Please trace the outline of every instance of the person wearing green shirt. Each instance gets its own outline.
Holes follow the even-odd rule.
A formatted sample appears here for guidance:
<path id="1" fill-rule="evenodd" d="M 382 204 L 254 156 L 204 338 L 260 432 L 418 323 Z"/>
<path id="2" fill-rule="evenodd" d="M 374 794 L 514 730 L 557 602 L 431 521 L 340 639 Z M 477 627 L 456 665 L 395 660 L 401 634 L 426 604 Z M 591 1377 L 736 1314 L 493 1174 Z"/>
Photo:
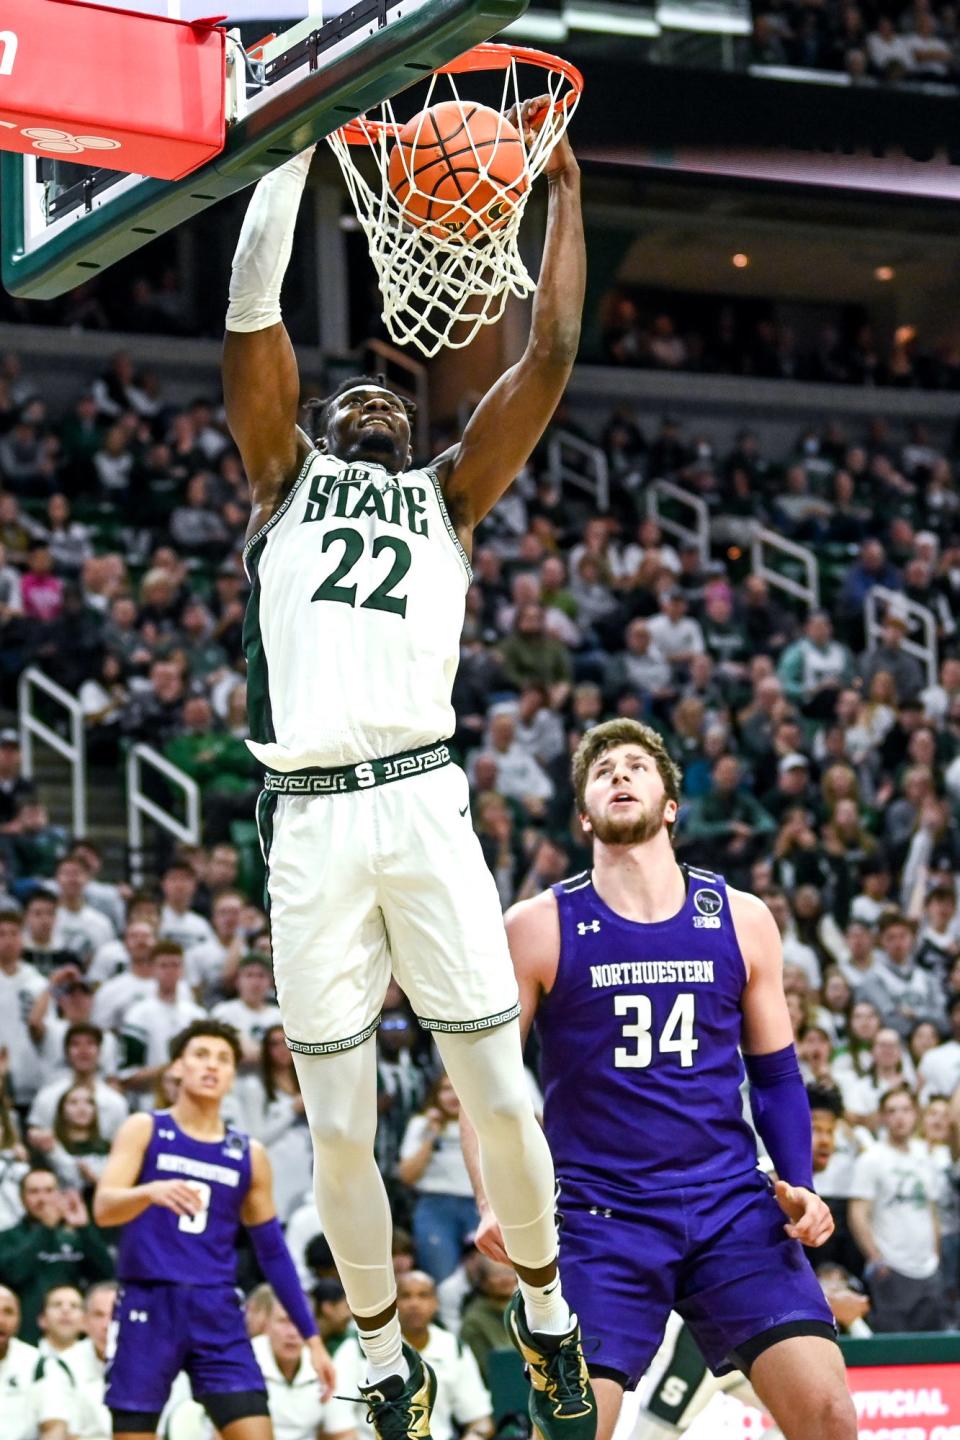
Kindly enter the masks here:
<path id="1" fill-rule="evenodd" d="M 75 1191 L 60 1190 L 56 1177 L 49 1170 L 31 1169 L 23 1178 L 19 1187 L 25 1211 L 24 1219 L 0 1232 L 0 1282 L 19 1295 L 22 1310 L 21 1339 L 35 1345 L 40 1337 L 38 1319 L 46 1293 L 55 1286 L 72 1285 L 83 1290 L 94 1281 L 113 1278 L 114 1264 L 99 1228 L 91 1222 L 86 1206 Z"/>
<path id="2" fill-rule="evenodd" d="M 741 871 L 750 864 L 763 840 L 776 830 L 775 822 L 755 797 L 741 786 L 741 765 L 735 756 L 724 754 L 713 765 L 711 790 L 692 802 L 683 822 L 682 839 L 702 855 L 702 861 L 721 871 Z M 685 855 L 693 864 L 695 857 Z"/>

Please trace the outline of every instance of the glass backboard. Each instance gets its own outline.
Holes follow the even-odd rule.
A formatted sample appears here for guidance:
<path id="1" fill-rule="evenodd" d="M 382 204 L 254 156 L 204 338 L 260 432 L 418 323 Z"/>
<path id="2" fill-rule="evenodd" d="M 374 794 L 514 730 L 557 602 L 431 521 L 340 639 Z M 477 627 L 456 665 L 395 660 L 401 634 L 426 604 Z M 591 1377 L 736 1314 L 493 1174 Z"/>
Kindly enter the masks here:
<path id="1" fill-rule="evenodd" d="M 54 299 L 217 201 L 241 190 L 315 141 L 505 28 L 524 11 L 528 0 L 363 0 L 329 14 L 339 0 L 324 0 L 325 14 L 319 17 L 309 0 L 187 0 L 105 0 L 115 8 L 195 21 L 225 12 L 243 29 L 227 48 L 227 141 L 221 155 L 180 181 L 164 181 L 5 152 L 0 157 L 0 208 L 3 285 L 13 294 L 27 298 Z M 274 29 L 277 33 L 250 64 L 243 47 Z M 262 30 L 248 31 L 253 22 L 262 22 Z"/>

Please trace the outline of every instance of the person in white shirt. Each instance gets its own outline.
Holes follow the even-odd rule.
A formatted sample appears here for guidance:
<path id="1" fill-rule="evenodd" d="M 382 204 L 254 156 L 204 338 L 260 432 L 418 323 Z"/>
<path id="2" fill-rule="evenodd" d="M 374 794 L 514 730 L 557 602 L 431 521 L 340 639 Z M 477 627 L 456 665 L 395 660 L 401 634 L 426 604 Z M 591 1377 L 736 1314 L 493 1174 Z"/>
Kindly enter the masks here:
<path id="1" fill-rule="evenodd" d="M 191 946 L 186 950 L 187 977 L 195 995 L 207 1002 L 231 991 L 236 981 L 239 963 L 247 949 L 247 937 L 242 923 L 246 900 L 237 890 L 225 890 L 216 895 L 212 908 L 212 936 Z"/>
<path id="2" fill-rule="evenodd" d="M 308 1350 L 284 1308 L 273 1296 L 263 1331 L 253 1338 L 252 1345 L 265 1382 L 274 1440 L 341 1440 L 352 1440 L 354 1429 L 349 1405 L 335 1399 L 323 1402 L 321 1387 Z"/>
<path id="3" fill-rule="evenodd" d="M 40 1065 L 26 1024 L 34 1002 L 46 989 L 47 982 L 35 967 L 22 961 L 22 921 L 19 912 L 12 910 L 0 910 L 0 1046 L 6 1053 L 12 1097 L 18 1106 L 29 1103 L 40 1084 Z"/>
<path id="4" fill-rule="evenodd" d="M 461 1149 L 459 1127 L 460 1103 L 449 1077 L 442 1072 L 428 1091 L 422 1110 L 410 1118 L 400 1149 L 397 1175 L 401 1182 L 414 1188 L 417 1195 L 413 1216 L 413 1231 L 417 1256 L 438 1284 L 457 1268 L 467 1237 L 476 1231 L 479 1221 L 471 1183 Z"/>
<path id="5" fill-rule="evenodd" d="M 864 1124 L 876 1130 L 881 1097 L 888 1091 L 905 1083 L 911 1089 L 916 1079 L 911 1058 L 900 1036 L 892 1027 L 884 1026 L 877 1031 L 871 1049 L 871 1063 L 865 1074 L 843 1070 L 837 1071 L 834 1077 L 839 1085 L 846 1114 L 852 1124 Z"/>
<path id="6" fill-rule="evenodd" d="M 681 589 L 669 589 L 661 595 L 661 613 L 650 618 L 647 627 L 653 645 L 672 666 L 675 675 L 686 667 L 694 654 L 704 653 L 705 645 L 702 631 L 698 621 L 687 614 L 687 597 Z"/>
<path id="7" fill-rule="evenodd" d="M 952 994 L 947 1005 L 947 1015 L 952 1038 L 924 1053 L 920 1063 L 918 1076 L 923 1096 L 935 1094 L 951 1096 L 960 1083 L 960 994 Z"/>
<path id="8" fill-rule="evenodd" d="M 83 1367 L 85 1352 L 78 1350 L 84 1333 L 84 1301 L 80 1290 L 69 1284 L 54 1285 L 46 1292 L 38 1318 L 38 1324 L 42 1334 L 38 1347 L 40 1354 L 45 1357 L 58 1359 L 67 1369 L 72 1380 L 76 1381 L 75 1366 Z"/>
<path id="9" fill-rule="evenodd" d="M 493 1435 L 492 1403 L 472 1351 L 433 1322 L 438 1306 L 435 1283 L 424 1271 L 413 1270 L 397 1277 L 397 1308 L 404 1341 L 420 1353 L 436 1374 L 437 1396 L 430 1418 L 431 1440 L 453 1440 L 459 1428 L 463 1440 Z M 354 1394 L 363 1377 L 363 1363 L 358 1342 L 349 1337 L 336 1351 L 335 1360 L 340 1394 Z M 349 1404 L 358 1434 L 366 1440 L 374 1434 L 365 1417 L 365 1405 L 354 1402 Z"/>
<path id="10" fill-rule="evenodd" d="M 70 858 L 80 858 L 87 866 L 91 877 L 85 887 L 85 898 L 92 907 L 99 910 L 107 917 L 116 933 L 121 933 L 124 927 L 126 908 L 123 887 L 102 881 L 98 877 L 102 869 L 103 861 L 98 847 L 90 839 L 75 839 L 70 848 L 68 854 Z"/>
<path id="11" fill-rule="evenodd" d="M 5 1440 L 31 1440 L 65 1433 L 69 1410 L 69 1381 L 62 1375 L 44 1375 L 47 1368 L 37 1348 L 18 1339 L 17 1335 L 20 1325 L 20 1303 L 14 1291 L 0 1285 L 0 1435 Z"/>
<path id="12" fill-rule="evenodd" d="M 269 957 L 259 952 L 250 952 L 240 960 L 236 977 L 237 995 L 234 999 L 222 1001 L 214 1006 L 211 1012 L 214 1018 L 233 1025 L 240 1034 L 243 1056 L 248 1068 L 260 1059 L 263 1039 L 269 1028 L 283 1024 L 277 1003 L 268 1003 L 267 997 L 273 990 L 272 964 Z"/>
<path id="13" fill-rule="evenodd" d="M 59 1348 L 59 1359 L 67 1365 L 73 1381 L 70 1412 L 68 1421 L 71 1440 L 112 1440 L 112 1419 L 104 1401 L 108 1338 L 118 1286 L 115 1281 L 101 1281 L 92 1286 L 83 1299 L 81 1317 L 84 1336 L 75 1340 L 67 1349 Z M 73 1287 L 60 1287 L 69 1290 Z"/>
<path id="14" fill-rule="evenodd" d="M 115 937 L 116 933 L 112 924 L 105 914 L 88 903 L 84 892 L 91 877 L 88 865 L 81 856 L 68 855 L 57 866 L 55 874 L 59 900 L 52 938 L 54 946 L 68 949 L 80 955 L 84 964 L 88 963 L 97 949 Z"/>
<path id="15" fill-rule="evenodd" d="M 122 1084 L 125 1091 L 138 1095 L 150 1092 L 169 1062 L 169 1042 L 194 1020 L 205 1018 L 206 1012 L 192 1000 L 182 998 L 181 983 L 184 977 L 184 952 L 179 942 L 161 938 L 153 948 L 155 970 L 156 994 L 133 1003 L 124 1018 L 120 1036 L 123 1052 Z"/>
<path id="16" fill-rule="evenodd" d="M 274 1177 L 274 1194 L 277 1211 L 282 1220 L 286 1220 L 305 1191 L 310 1188 L 313 1159 L 312 1143 L 292 1054 L 286 1044 L 282 1025 L 279 1021 L 269 1028 L 262 1039 L 259 1072 L 242 1077 L 237 1086 L 249 1133 L 266 1147 Z"/>
<path id="17" fill-rule="evenodd" d="M 909 1086 L 900 1085 L 884 1093 L 879 1111 L 888 1136 L 861 1155 L 855 1167 L 849 1209 L 850 1230 L 866 1261 L 865 1275 L 872 1297 L 871 1326 L 877 1332 L 932 1331 L 942 1329 L 945 1321 L 943 1297 L 938 1271 L 940 1258 L 936 1208 L 939 1180 L 936 1167 L 924 1145 L 914 1143 L 918 1110 Z"/>
<path id="18" fill-rule="evenodd" d="M 133 968 L 136 960 L 142 960 L 149 956 L 157 937 L 156 927 L 147 920 L 139 917 L 134 917 L 128 920 L 121 939 L 112 940 L 97 950 L 86 971 L 86 978 L 94 984 L 103 987 L 114 979 L 127 973 Z"/>
<path id="19" fill-rule="evenodd" d="M 194 946 L 214 939 L 209 921 L 191 908 L 196 894 L 198 881 L 193 869 L 185 862 L 176 862 L 167 868 L 162 877 L 161 886 L 164 901 L 161 911 L 159 930 L 161 938 L 176 941 L 182 948 L 185 954 Z"/>
<path id="20" fill-rule="evenodd" d="M 66 967 L 50 976 L 46 994 L 39 996 L 32 1009 L 28 1024 L 40 1064 L 42 1085 L 68 1076 L 71 1070 L 65 1055 L 66 1035 L 72 1026 L 92 1023 L 94 990 L 90 982 L 73 967 Z M 99 1058 L 99 1072 L 102 1078 L 108 1079 L 116 1074 L 119 1061 L 119 1047 L 114 1034 L 104 1033 Z M 56 1008 L 56 1013 L 51 1014 L 51 1000 Z"/>
<path id="21" fill-rule="evenodd" d="M 36 1095 L 28 1113 L 28 1140 L 35 1149 L 49 1151 L 54 1143 L 53 1124 L 58 1102 L 63 1094 L 75 1085 L 86 1085 L 94 1095 L 100 1134 L 105 1140 L 111 1140 L 129 1113 L 127 1102 L 119 1091 L 104 1081 L 98 1073 L 103 1035 L 99 1028 L 89 1023 L 81 1023 L 69 1027 L 64 1039 L 65 1072 L 44 1086 Z"/>

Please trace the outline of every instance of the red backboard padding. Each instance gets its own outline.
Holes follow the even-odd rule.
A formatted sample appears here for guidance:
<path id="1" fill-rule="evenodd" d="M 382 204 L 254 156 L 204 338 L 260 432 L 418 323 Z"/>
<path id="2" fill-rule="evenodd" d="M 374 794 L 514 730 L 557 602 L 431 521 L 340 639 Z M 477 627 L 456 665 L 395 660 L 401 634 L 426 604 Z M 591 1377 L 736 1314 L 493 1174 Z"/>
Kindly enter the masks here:
<path id="1" fill-rule="evenodd" d="M 65 0 L 4 0 L 0 12 L 0 148 L 171 180 L 184 177 L 217 155 L 224 147 L 225 32 L 221 29 Z"/>

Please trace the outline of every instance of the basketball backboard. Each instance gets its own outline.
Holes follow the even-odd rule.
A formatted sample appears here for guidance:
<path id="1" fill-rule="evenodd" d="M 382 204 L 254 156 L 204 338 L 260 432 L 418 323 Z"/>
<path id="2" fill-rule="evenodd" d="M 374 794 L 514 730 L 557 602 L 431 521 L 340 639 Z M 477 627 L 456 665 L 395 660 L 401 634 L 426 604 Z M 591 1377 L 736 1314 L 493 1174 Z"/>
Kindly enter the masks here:
<path id="1" fill-rule="evenodd" d="M 506 27 L 524 11 L 528 0 L 361 0 L 335 14 L 340 0 L 323 0 L 324 14 L 317 16 L 320 0 L 197 0 L 105 0 L 110 7 L 194 21 L 226 12 L 230 23 L 264 21 L 264 31 L 281 31 L 249 61 L 236 30 L 227 50 L 227 141 L 221 155 L 180 181 L 163 181 L 11 153 L 0 155 L 0 218 L 2 222 L 2 274 L 4 286 L 15 295 L 43 300 L 61 295 L 217 201 L 245 188 L 292 155 Z"/>

